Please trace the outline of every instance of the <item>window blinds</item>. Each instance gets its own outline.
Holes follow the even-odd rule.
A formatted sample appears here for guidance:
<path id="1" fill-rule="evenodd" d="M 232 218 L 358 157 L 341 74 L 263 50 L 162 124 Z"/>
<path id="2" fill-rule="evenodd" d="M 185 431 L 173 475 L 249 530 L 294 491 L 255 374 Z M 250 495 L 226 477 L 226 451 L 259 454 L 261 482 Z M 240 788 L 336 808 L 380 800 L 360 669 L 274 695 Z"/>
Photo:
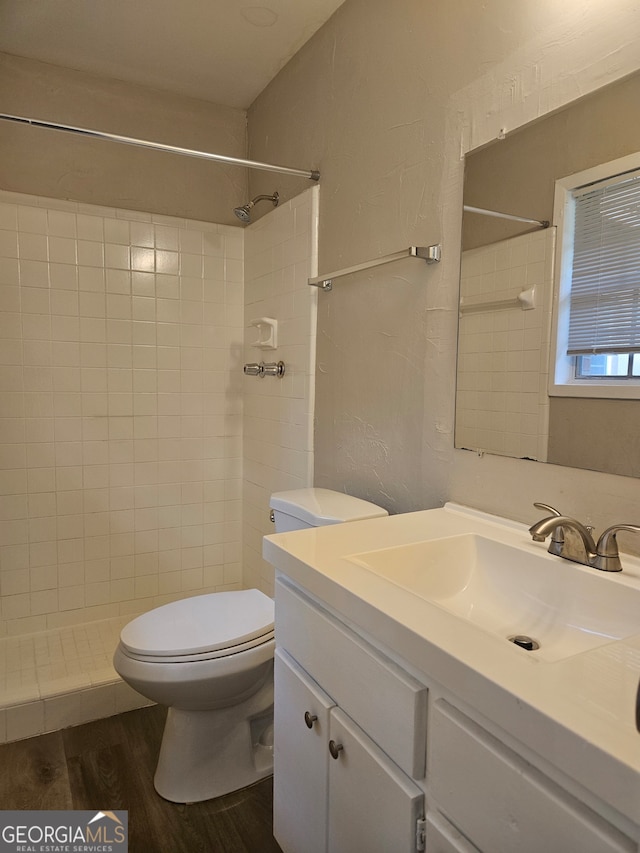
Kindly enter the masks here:
<path id="1" fill-rule="evenodd" d="M 583 355 L 596 353 L 624 353 L 640 351 L 640 170 L 574 192 L 575 206 L 575 225 L 571 291 L 569 333 L 567 353 L 571 355 Z"/>

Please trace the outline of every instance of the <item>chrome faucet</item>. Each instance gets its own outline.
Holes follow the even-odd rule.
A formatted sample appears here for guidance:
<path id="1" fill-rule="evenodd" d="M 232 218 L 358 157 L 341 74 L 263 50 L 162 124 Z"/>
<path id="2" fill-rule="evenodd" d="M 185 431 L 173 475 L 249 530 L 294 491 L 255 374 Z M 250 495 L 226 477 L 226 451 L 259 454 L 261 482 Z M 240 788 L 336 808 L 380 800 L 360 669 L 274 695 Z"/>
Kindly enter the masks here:
<path id="1" fill-rule="evenodd" d="M 540 503 L 534 503 L 536 507 L 551 512 L 550 516 L 544 518 L 529 528 L 529 532 L 534 541 L 544 541 L 551 533 L 551 539 L 548 552 L 566 559 L 604 571 L 622 571 L 622 566 L 619 555 L 616 535 L 620 530 L 640 532 L 640 526 L 625 524 L 611 526 L 604 531 L 596 544 L 592 535 L 592 528 L 585 526 L 575 519 L 563 515 L 553 507 Z"/>

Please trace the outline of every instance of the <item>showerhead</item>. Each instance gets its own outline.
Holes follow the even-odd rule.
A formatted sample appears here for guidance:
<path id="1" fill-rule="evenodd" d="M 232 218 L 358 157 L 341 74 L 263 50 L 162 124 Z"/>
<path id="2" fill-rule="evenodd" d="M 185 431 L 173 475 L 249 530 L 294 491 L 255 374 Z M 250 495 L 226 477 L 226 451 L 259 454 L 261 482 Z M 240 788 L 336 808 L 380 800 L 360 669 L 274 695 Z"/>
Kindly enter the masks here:
<path id="1" fill-rule="evenodd" d="M 242 206 L 234 208 L 234 211 L 233 211 L 237 218 L 244 222 L 249 223 L 250 221 L 250 204 L 246 204 Z"/>
<path id="2" fill-rule="evenodd" d="M 258 202 L 262 200 L 270 200 L 275 208 L 279 203 L 279 195 L 276 190 L 272 195 L 261 195 L 256 197 L 244 205 L 234 208 L 234 215 L 243 222 L 248 223 L 251 221 L 251 210 L 255 205 Z"/>

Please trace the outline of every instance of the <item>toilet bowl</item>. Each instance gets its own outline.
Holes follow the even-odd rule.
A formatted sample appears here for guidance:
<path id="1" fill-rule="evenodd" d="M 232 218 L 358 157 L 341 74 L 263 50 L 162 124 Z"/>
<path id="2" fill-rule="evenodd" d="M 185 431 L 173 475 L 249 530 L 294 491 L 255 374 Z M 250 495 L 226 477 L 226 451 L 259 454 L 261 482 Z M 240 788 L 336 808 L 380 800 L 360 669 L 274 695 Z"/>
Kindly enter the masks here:
<path id="1" fill-rule="evenodd" d="M 272 721 L 274 632 L 273 627 L 273 601 L 257 589 L 196 596 L 167 604 L 141 615 L 124 627 L 114 657 L 114 667 L 123 679 L 144 696 L 169 707 L 154 783 L 157 793 L 171 802 L 194 802 L 215 797 L 254 783 L 272 772 L 272 751 L 267 742 Z"/>
<path id="2" fill-rule="evenodd" d="M 114 668 L 127 683 L 144 696 L 169 708 L 154 782 L 157 792 L 165 799 L 178 803 L 202 801 L 237 790 L 270 775 L 273 768 L 273 705 L 274 601 L 256 589 L 201 594 L 167 604 L 140 615 L 123 628 L 114 657 Z M 271 505 L 277 532 L 386 515 L 386 510 L 361 500 L 324 489 L 303 489 L 272 494 Z"/>

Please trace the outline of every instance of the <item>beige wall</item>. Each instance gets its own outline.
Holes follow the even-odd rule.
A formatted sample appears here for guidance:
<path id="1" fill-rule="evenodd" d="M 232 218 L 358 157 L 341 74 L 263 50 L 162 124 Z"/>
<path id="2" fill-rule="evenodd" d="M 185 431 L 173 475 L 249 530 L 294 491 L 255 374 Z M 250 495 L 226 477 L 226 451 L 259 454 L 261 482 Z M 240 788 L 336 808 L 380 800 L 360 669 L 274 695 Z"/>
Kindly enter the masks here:
<path id="1" fill-rule="evenodd" d="M 556 397 L 551 399 L 549 423 L 549 461 L 597 471 L 604 471 L 632 477 L 640 477 L 640 403 L 636 400 L 617 400 L 586 398 L 566 398 Z"/>
<path id="2" fill-rule="evenodd" d="M 231 210 L 247 199 L 247 177 L 244 169 L 144 149 L 2 122 L 0 128 L 0 187 L 5 190 L 227 224 L 238 224 Z M 246 115 L 243 111 L 153 90 L 0 53 L 0 112 L 35 118 L 241 158 L 246 156 Z"/>
<path id="3" fill-rule="evenodd" d="M 606 5 L 542 0 L 476 2 L 349 0 L 280 73 L 249 110 L 251 156 L 285 162 L 309 162 L 321 169 L 319 268 L 321 273 L 415 244 L 443 243 L 443 260 L 438 269 L 410 260 L 336 282 L 332 293 L 319 295 L 318 360 L 316 410 L 316 483 L 341 488 L 377 501 L 394 510 L 434 506 L 449 498 L 524 520 L 535 517 L 532 500 L 549 500 L 599 526 L 635 514 L 628 508 L 637 488 L 635 480 L 452 450 L 463 152 L 496 139 L 502 128 L 512 129 L 637 69 L 640 20 L 631 0 L 617 0 Z M 251 192 L 271 189 L 263 175 L 251 175 Z"/>

